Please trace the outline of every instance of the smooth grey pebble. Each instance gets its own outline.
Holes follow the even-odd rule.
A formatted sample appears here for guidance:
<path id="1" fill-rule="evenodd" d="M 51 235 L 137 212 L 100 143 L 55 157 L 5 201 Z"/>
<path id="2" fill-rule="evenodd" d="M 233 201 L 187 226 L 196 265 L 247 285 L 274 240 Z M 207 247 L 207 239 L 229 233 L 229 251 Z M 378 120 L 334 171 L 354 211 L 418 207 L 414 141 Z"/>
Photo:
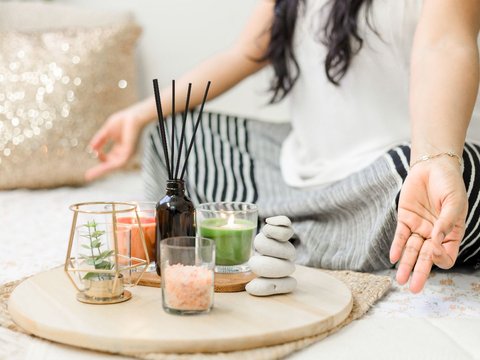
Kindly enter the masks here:
<path id="1" fill-rule="evenodd" d="M 246 286 L 246 291 L 250 294 L 256 296 L 267 296 L 279 294 L 284 294 L 292 292 L 297 287 L 297 282 L 295 278 L 291 277 L 287 277 L 275 279 L 272 279 L 260 277 L 261 278 L 256 278 L 249 282 Z"/>
<path id="2" fill-rule="evenodd" d="M 285 242 L 287 241 L 293 236 L 294 232 L 292 228 L 288 227 L 280 226 L 276 226 L 268 224 L 267 224 L 262 228 L 262 233 L 268 237 L 274 239 L 278 241 Z"/>
<path id="3" fill-rule="evenodd" d="M 294 260 L 296 256 L 296 250 L 294 246 L 289 242 L 280 242 L 274 239 L 266 237 L 263 233 L 259 233 L 255 238 L 254 242 L 254 246 L 256 251 L 263 255 L 270 256 L 282 259 L 290 260 Z"/>
<path id="4" fill-rule="evenodd" d="M 270 278 L 280 278 L 288 276 L 292 274 L 295 270 L 295 264 L 291 261 L 276 258 L 262 255 L 255 255 L 250 258 L 249 262 L 250 270 L 258 276 Z"/>
<path id="5" fill-rule="evenodd" d="M 278 216 L 270 217 L 265 220 L 267 224 L 273 225 L 276 226 L 280 226 L 291 227 L 292 223 L 290 219 L 288 217 L 281 215 Z"/>

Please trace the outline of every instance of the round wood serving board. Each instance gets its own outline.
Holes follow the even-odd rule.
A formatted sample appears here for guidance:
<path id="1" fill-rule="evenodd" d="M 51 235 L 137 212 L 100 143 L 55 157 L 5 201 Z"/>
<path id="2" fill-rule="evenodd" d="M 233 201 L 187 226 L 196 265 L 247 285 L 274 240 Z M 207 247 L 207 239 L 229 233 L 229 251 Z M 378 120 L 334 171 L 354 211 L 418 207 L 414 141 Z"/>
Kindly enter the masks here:
<path id="1" fill-rule="evenodd" d="M 352 307 L 352 296 L 350 290 L 340 281 L 316 269 L 299 266 L 293 276 L 298 280 L 298 288 L 291 294 L 268 297 L 254 297 L 246 293 L 216 293 L 214 309 L 208 314 L 189 316 L 170 315 L 163 311 L 161 301 L 161 289 L 137 286 L 129 289 L 134 297 L 127 302 L 111 305 L 91 305 L 80 303 L 75 299 L 76 291 L 61 268 L 55 269 L 33 276 L 19 285 L 13 292 L 9 301 L 9 312 L 17 324 L 35 335 L 58 342 L 81 347 L 112 352 L 176 352 L 181 353 L 230 351 L 254 348 L 283 343 L 325 332 L 339 324 L 348 316 Z"/>

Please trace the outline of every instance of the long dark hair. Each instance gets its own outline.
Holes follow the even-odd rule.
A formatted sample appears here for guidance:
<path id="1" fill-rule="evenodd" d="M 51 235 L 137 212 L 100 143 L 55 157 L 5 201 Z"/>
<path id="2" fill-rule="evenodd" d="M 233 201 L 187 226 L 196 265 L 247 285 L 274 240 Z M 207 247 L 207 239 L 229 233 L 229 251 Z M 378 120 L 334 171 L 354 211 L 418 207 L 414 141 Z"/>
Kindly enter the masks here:
<path id="1" fill-rule="evenodd" d="M 363 40 L 359 34 L 357 25 L 359 12 L 364 4 L 369 8 L 373 0 L 329 0 L 330 11 L 321 33 L 316 35 L 328 49 L 325 61 L 325 72 L 329 81 L 338 86 L 349 68 L 352 58 L 362 48 Z M 305 0 L 275 0 L 275 14 L 272 26 L 270 30 L 271 39 L 263 60 L 269 60 L 272 65 L 275 74 L 271 84 L 272 95 L 271 99 L 272 103 L 280 101 L 288 94 L 299 77 L 300 69 L 293 50 L 293 37 L 300 5 L 304 5 Z"/>

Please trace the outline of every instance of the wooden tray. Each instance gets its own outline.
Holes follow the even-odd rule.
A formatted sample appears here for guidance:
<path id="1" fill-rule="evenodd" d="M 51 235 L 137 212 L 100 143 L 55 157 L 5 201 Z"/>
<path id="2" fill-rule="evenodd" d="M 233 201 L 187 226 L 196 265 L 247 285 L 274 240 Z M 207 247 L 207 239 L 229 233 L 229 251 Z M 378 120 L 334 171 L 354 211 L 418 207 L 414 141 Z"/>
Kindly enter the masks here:
<path id="1" fill-rule="evenodd" d="M 243 273 L 230 273 L 232 274 L 215 273 L 215 277 L 214 286 L 215 292 L 240 292 L 245 290 L 245 285 L 257 276 L 251 272 L 247 272 Z M 148 272 L 144 273 L 139 282 L 140 286 L 160 287 L 161 281 L 161 277 L 155 272 Z"/>
<path id="2" fill-rule="evenodd" d="M 139 286 L 129 289 L 133 294 L 133 298 L 126 302 L 113 305 L 89 305 L 78 302 L 75 298 L 76 292 L 62 269 L 56 269 L 35 275 L 22 283 L 13 291 L 9 301 L 9 312 L 17 324 L 33 334 L 53 341 L 81 347 L 112 352 L 176 352 L 183 353 L 232 351 L 278 344 L 322 333 L 341 323 L 351 311 L 352 297 L 350 290 L 340 281 L 316 269 L 298 266 L 294 276 L 298 281 L 298 286 L 294 293 L 264 298 L 254 297 L 246 293 L 215 293 L 215 307 L 209 314 L 190 316 L 169 315 L 163 311 L 161 301 L 161 289 Z"/>

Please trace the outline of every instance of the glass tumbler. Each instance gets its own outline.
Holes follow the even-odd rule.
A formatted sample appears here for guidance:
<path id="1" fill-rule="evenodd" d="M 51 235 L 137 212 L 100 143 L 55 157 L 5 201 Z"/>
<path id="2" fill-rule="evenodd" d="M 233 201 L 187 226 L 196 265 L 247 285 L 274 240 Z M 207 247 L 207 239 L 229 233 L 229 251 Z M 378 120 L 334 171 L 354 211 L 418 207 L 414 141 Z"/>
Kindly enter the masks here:
<path id="1" fill-rule="evenodd" d="M 203 313 L 209 312 L 213 308 L 214 286 L 215 248 L 214 240 L 198 237 L 181 236 L 164 239 L 160 243 L 162 303 L 165 311 L 169 313 L 183 315 Z"/>

